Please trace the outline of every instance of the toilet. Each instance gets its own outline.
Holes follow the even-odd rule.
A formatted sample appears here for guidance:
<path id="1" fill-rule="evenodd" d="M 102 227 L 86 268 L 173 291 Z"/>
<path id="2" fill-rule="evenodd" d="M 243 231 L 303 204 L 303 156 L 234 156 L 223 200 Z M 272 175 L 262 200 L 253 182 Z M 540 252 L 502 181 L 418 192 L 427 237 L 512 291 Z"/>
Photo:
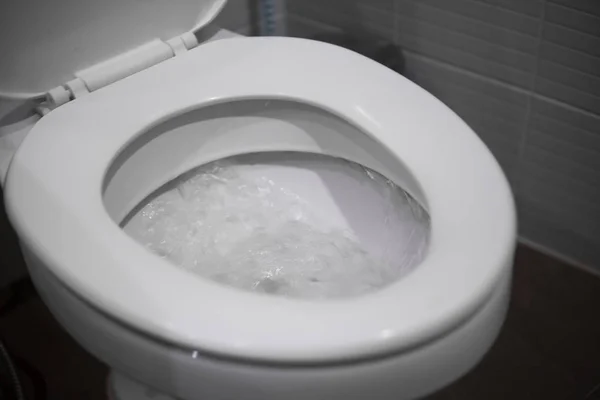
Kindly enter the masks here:
<path id="1" fill-rule="evenodd" d="M 224 6 L 225 0 L 181 0 L 166 2 L 63 0 L 64 8 L 38 0 L 14 1 L 0 17 L 3 27 L 20 21 L 11 40 L 0 39 L 0 49 L 14 65 L 0 72 L 0 90 L 6 97 L 38 99 L 40 118 L 27 132 L 11 161 L 3 186 L 7 213 L 19 239 L 32 280 L 54 316 L 86 350 L 110 367 L 107 398 L 122 400 L 171 399 L 193 400 L 416 399 L 427 395 L 462 377 L 480 361 L 498 335 L 507 309 L 516 236 L 515 208 L 507 179 L 488 149 L 459 117 L 429 93 L 389 69 L 349 50 L 310 40 L 276 37 L 248 38 L 210 30 L 210 23 Z M 146 250 L 120 229 L 121 221 L 153 191 L 195 167 L 232 156 L 281 152 L 305 153 L 342 158 L 377 171 L 411 194 L 430 214 L 431 228 L 426 257 L 414 270 L 384 288 L 364 296 L 317 301 L 263 295 L 242 291 L 194 276 Z M 365 202 L 354 214 L 368 213 L 369 202 Z"/>

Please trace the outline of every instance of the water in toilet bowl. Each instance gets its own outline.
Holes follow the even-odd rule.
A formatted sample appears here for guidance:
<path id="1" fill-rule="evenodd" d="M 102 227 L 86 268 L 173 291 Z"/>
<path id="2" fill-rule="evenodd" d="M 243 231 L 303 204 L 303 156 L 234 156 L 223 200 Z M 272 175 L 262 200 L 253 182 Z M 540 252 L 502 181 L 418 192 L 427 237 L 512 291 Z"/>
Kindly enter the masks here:
<path id="1" fill-rule="evenodd" d="M 426 254 L 429 231 L 429 215 L 410 195 L 381 175 L 358 164 L 332 157 L 287 154 L 282 161 L 254 155 L 239 156 L 207 164 L 173 181 L 134 212 L 123 227 L 126 232 L 151 251 L 175 265 L 206 278 L 244 290 L 301 298 L 322 299 L 347 297 L 369 293 L 400 279 L 418 265 Z"/>

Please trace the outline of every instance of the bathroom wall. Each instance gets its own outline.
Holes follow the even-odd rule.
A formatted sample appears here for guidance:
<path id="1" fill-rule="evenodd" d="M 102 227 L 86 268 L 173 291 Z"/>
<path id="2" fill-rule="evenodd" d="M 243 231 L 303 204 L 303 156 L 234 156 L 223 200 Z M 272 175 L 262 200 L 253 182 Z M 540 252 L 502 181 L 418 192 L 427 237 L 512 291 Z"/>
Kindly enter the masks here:
<path id="1" fill-rule="evenodd" d="M 403 49 L 405 60 L 405 75 L 435 95 L 466 120 L 493 152 L 509 178 L 517 198 L 521 236 L 523 240 L 600 273 L 600 0 L 287 0 L 287 33 L 292 36 L 309 37 L 325 32 L 346 32 L 362 35 L 364 31 L 394 42 Z"/>
<path id="2" fill-rule="evenodd" d="M 260 29 L 258 25 L 260 20 L 259 11 L 260 4 L 259 0 L 228 0 L 227 4 L 215 21 L 220 27 L 248 36 L 253 35 L 259 35 Z M 286 22 L 285 0 L 273 0 L 275 18 L 276 22 L 276 30 L 275 34 L 280 35 L 285 35 L 286 31 Z"/>

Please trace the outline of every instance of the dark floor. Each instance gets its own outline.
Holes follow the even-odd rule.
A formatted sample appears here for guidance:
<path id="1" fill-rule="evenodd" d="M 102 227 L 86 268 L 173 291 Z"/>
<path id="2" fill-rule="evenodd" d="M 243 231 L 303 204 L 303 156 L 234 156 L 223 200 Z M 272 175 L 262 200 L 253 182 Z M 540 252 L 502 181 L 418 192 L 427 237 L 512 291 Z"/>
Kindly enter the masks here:
<path id="1" fill-rule="evenodd" d="M 431 400 L 449 400 L 542 399 L 547 400 L 600 399 L 600 279 L 522 246 L 517 250 L 512 302 L 506 323 L 495 345 L 478 367 L 453 385 L 427 399 Z M 32 387 L 46 386 L 49 400 L 88 400 L 105 399 L 104 393 L 106 368 L 80 348 L 57 324 L 34 292 L 28 294 L 27 284 L 21 290 L 21 302 L 0 315 L 0 333 L 14 355 L 24 360 L 23 367 L 34 366 L 33 372 L 23 375 L 33 400 Z M 9 297 L 0 291 L 0 305 Z M 41 372 L 42 377 L 35 377 L 35 370 Z"/>

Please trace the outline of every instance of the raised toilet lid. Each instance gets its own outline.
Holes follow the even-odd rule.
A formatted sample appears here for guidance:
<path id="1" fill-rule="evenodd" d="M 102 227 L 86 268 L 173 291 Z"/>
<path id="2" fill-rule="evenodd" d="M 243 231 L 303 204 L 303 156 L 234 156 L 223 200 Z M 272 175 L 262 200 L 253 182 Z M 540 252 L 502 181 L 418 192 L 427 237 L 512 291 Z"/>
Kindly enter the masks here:
<path id="1" fill-rule="evenodd" d="M 271 361 L 331 361 L 405 350 L 446 332 L 464 321 L 490 296 L 499 278 L 511 267 L 515 238 L 515 211 L 508 183 L 490 152 L 461 119 L 426 91 L 377 63 L 342 48 L 308 40 L 284 38 L 242 38 L 212 42 L 65 105 L 41 119 L 16 153 L 8 174 L 5 195 L 8 214 L 26 247 L 34 251 L 60 280 L 93 305 L 126 324 L 184 348 Z M 348 120 L 395 153 L 414 175 L 426 197 L 432 223 L 430 245 L 427 258 L 409 276 L 373 294 L 350 299 L 313 302 L 246 293 L 189 275 L 137 244 L 111 220 L 102 203 L 102 185 L 105 174 L 116 154 L 139 133 L 174 115 L 212 103 L 245 98 L 281 98 L 312 104 Z"/>
<path id="2" fill-rule="evenodd" d="M 226 0 L 179 0 L 157 1 L 121 0 L 59 0 L 55 1 L 37 0 L 16 0 L 3 2 L 0 17 L 2 32 L 0 36 L 0 50 L 3 60 L 0 64 L 0 95 L 10 98 L 22 98 L 42 96 L 48 91 L 77 77 L 81 71 L 105 61 L 113 57 L 157 40 L 167 41 L 177 36 L 200 29 L 212 21 L 226 4 Z M 169 53 L 170 49 L 164 42 L 159 57 L 168 57 L 164 53 Z"/>

